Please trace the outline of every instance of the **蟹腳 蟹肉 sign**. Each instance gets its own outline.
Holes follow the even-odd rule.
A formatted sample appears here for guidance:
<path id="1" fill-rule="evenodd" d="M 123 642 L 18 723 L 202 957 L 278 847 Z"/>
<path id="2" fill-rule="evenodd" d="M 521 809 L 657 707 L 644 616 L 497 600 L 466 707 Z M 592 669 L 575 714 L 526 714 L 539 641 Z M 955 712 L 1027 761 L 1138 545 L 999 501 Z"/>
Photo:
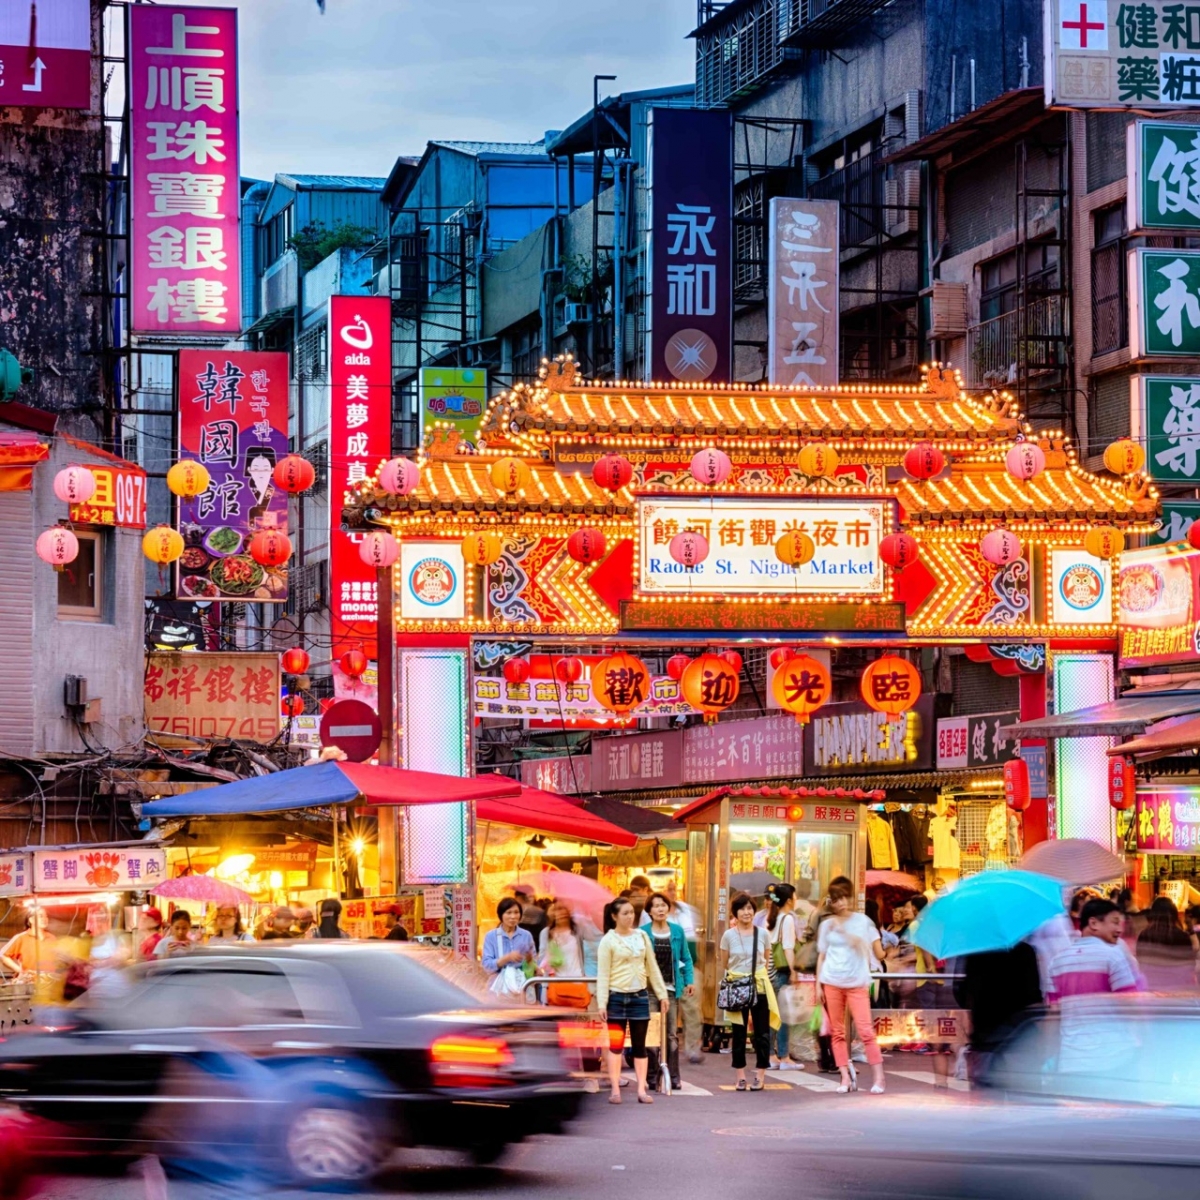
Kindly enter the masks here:
<path id="1" fill-rule="evenodd" d="M 893 502 L 881 499 L 803 499 L 725 496 L 709 497 L 638 497 L 638 589 L 644 594 L 829 595 L 884 596 L 887 583 L 879 552 L 880 543 L 893 524 Z M 794 529 L 806 533 L 814 543 L 813 559 L 797 568 L 786 565 L 776 556 L 775 543 L 783 534 Z M 704 561 L 690 569 L 674 561 L 670 553 L 671 538 L 683 531 L 699 533 L 708 541 L 709 553 Z"/>

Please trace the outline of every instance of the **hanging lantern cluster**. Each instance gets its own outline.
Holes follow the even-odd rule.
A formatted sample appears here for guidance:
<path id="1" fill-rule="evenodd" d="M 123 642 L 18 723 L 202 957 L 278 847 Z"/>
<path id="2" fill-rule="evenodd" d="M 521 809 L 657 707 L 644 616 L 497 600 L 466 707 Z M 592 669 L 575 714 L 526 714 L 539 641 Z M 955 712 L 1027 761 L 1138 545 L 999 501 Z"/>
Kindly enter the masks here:
<path id="1" fill-rule="evenodd" d="M 702 535 L 693 531 L 685 531 L 672 536 L 668 548 L 673 560 L 690 571 L 703 563 L 708 556 L 710 547 L 707 539 Z"/>
<path id="2" fill-rule="evenodd" d="M 490 468 L 489 477 L 496 490 L 506 496 L 525 489 L 531 481 L 532 473 L 527 463 L 522 459 L 510 455 L 496 460 Z"/>
<path id="3" fill-rule="evenodd" d="M 920 481 L 926 481 L 938 475 L 944 470 L 946 462 L 944 453 L 935 445 L 929 442 L 921 442 L 910 448 L 903 457 L 903 467 L 911 478 Z"/>
<path id="4" fill-rule="evenodd" d="M 42 532 L 36 540 L 35 549 L 39 558 L 59 571 L 76 559 L 79 552 L 78 540 L 73 532 L 64 526 L 55 526 Z"/>
<path id="5" fill-rule="evenodd" d="M 896 655 L 886 655 L 867 666 L 860 682 L 860 690 L 864 701 L 874 710 L 887 714 L 889 720 L 897 720 L 916 703 L 921 693 L 921 676 L 919 670 L 909 661 Z"/>
<path id="6" fill-rule="evenodd" d="M 811 478 L 834 478 L 839 464 L 839 456 L 834 448 L 822 443 L 809 443 L 801 448 L 798 457 L 798 463 L 802 473 Z"/>
<path id="7" fill-rule="evenodd" d="M 1029 440 L 1022 440 L 1009 449 L 1005 458 L 1006 470 L 1015 479 L 1026 482 L 1041 474 L 1046 465 L 1046 457 L 1044 452 L 1036 442 Z"/>
<path id="8" fill-rule="evenodd" d="M 63 469 L 56 474 L 53 484 L 55 495 L 61 501 L 70 505 L 84 504 L 91 499 L 96 490 L 96 479 L 92 471 L 85 466 L 75 465 Z"/>
<path id="9" fill-rule="evenodd" d="M 301 675 L 307 672 L 311 662 L 310 656 L 302 647 L 294 647 L 285 651 L 281 657 L 281 666 L 284 673 L 291 675 Z"/>
<path id="10" fill-rule="evenodd" d="M 980 551 L 985 561 L 997 566 L 1006 566 L 1021 557 L 1022 546 L 1019 538 L 1009 530 L 1002 528 L 997 528 L 984 535 L 980 542 Z"/>
<path id="11" fill-rule="evenodd" d="M 916 538 L 907 533 L 897 532 L 885 536 L 880 543 L 880 557 L 884 564 L 896 570 L 902 570 L 918 560 L 920 553 L 920 546 Z"/>
<path id="12" fill-rule="evenodd" d="M 210 475 L 206 467 L 193 460 L 182 460 L 171 467 L 167 473 L 166 480 L 169 490 L 178 497 L 186 499 L 194 498 L 207 490 L 210 483 Z"/>
<path id="13" fill-rule="evenodd" d="M 503 543 L 500 535 L 491 531 L 476 531 L 465 535 L 460 543 L 464 559 L 467 564 L 475 566 L 489 566 L 499 560 L 503 551 Z"/>
<path id="14" fill-rule="evenodd" d="M 1119 530 L 1111 526 L 1097 526 L 1088 530 L 1084 536 L 1084 549 L 1090 555 L 1102 560 L 1108 560 L 1117 556 L 1123 551 L 1125 542 L 1124 534 Z"/>
<path id="15" fill-rule="evenodd" d="M 776 540 L 774 548 L 777 559 L 784 564 L 793 568 L 798 568 L 811 560 L 815 554 L 815 544 L 811 536 L 797 529 L 787 531 Z"/>
<path id="16" fill-rule="evenodd" d="M 697 482 L 706 487 L 718 487 L 728 479 L 732 470 L 732 462 L 729 455 L 719 449 L 710 447 L 698 451 L 692 458 L 690 464 L 690 473 Z"/>
<path id="17" fill-rule="evenodd" d="M 256 563 L 265 567 L 277 567 L 286 563 L 292 555 L 292 544 L 286 533 L 277 529 L 263 529 L 254 533 L 249 542 L 249 553 Z"/>
<path id="18" fill-rule="evenodd" d="M 645 701 L 649 693 L 650 673 L 645 663 L 637 657 L 621 652 L 602 659 L 593 665 L 590 675 L 593 697 L 601 706 L 622 718 L 627 718 L 634 709 Z"/>
<path id="19" fill-rule="evenodd" d="M 366 671 L 369 665 L 369 660 L 363 649 L 355 648 L 345 652 L 339 659 L 339 667 L 344 674 L 353 679 L 359 679 Z"/>
<path id="20" fill-rule="evenodd" d="M 315 470 L 311 462 L 299 455 L 289 454 L 278 462 L 273 473 L 273 479 L 276 486 L 289 495 L 299 494 L 311 488 L 315 481 Z"/>
<path id="21" fill-rule="evenodd" d="M 682 673 L 680 681 L 682 695 L 689 704 L 704 715 L 706 722 L 711 722 L 735 703 L 739 693 L 740 655 L 737 669 L 722 655 L 706 653 L 691 661 Z"/>
<path id="22" fill-rule="evenodd" d="M 1103 460 L 1106 469 L 1116 475 L 1131 475 L 1141 470 L 1145 462 L 1145 452 L 1141 445 L 1131 439 L 1123 438 L 1109 445 L 1104 451 Z"/>
<path id="23" fill-rule="evenodd" d="M 618 454 L 610 454 L 602 457 L 594 464 L 592 474 L 593 481 L 601 488 L 614 494 L 629 484 L 633 476 L 633 465 L 625 456 Z"/>
<path id="24" fill-rule="evenodd" d="M 772 694 L 780 708 L 794 715 L 798 723 L 806 724 L 813 713 L 829 700 L 832 692 L 832 681 L 829 669 L 820 661 L 808 655 L 798 654 L 785 647 L 778 647 L 771 653 L 771 662 L 776 669 L 772 684 Z"/>
<path id="25" fill-rule="evenodd" d="M 167 525 L 159 525 L 146 532 L 142 540 L 143 552 L 147 558 L 161 567 L 179 559 L 184 549 L 184 541 L 181 535 L 173 528 Z"/>
<path id="26" fill-rule="evenodd" d="M 386 462 L 380 470 L 377 483 L 380 490 L 390 495 L 407 496 L 418 486 L 420 475 L 419 468 L 409 458 L 397 457 Z"/>
<path id="27" fill-rule="evenodd" d="M 567 553 L 573 560 L 582 564 L 588 564 L 598 561 L 604 557 L 607 548 L 605 535 L 598 529 L 587 527 L 578 530 L 567 539 Z"/>
<path id="28" fill-rule="evenodd" d="M 371 530 L 365 534 L 359 548 L 360 559 L 368 565 L 377 569 L 384 569 L 392 566 L 399 556 L 399 545 L 393 535 L 388 532 L 380 530 Z"/>

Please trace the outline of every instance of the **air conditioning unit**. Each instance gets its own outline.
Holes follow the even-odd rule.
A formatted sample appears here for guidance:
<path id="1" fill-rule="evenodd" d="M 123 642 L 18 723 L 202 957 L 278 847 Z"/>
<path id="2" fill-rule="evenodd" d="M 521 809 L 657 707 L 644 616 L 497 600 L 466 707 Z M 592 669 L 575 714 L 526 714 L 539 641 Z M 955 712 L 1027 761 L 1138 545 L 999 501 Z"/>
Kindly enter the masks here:
<path id="1" fill-rule="evenodd" d="M 555 299 L 554 308 L 554 314 L 555 336 L 561 336 L 571 331 L 571 327 L 591 323 L 591 305 L 584 303 L 571 302 L 564 296 L 560 296 Z"/>
<path id="2" fill-rule="evenodd" d="M 917 232 L 919 228 L 920 173 L 918 168 L 907 168 L 897 173 L 894 178 L 884 180 L 884 205 L 886 212 L 885 219 L 890 236 Z"/>
<path id="3" fill-rule="evenodd" d="M 938 281 L 933 282 L 931 290 L 931 321 L 929 333 L 932 337 L 941 338 L 957 337 L 965 334 L 967 326 L 967 285 L 963 282 Z"/>

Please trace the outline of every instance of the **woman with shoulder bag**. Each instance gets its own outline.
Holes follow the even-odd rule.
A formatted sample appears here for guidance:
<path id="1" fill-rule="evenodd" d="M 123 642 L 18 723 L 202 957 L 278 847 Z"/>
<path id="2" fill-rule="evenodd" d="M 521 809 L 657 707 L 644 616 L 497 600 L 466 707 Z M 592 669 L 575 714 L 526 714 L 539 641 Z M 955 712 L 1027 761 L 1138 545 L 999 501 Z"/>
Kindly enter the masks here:
<path id="1" fill-rule="evenodd" d="M 730 908 L 735 924 L 723 934 L 720 945 L 720 968 L 722 976 L 718 989 L 717 1006 L 724 1009 L 732 1030 L 732 1065 L 737 1073 L 736 1091 L 746 1092 L 746 1046 L 748 1023 L 752 1021 L 757 1073 L 754 1083 L 749 1085 L 749 1091 L 762 1091 L 770 1059 L 770 1030 L 778 1021 L 778 1010 L 768 974 L 768 933 L 754 925 L 755 904 L 749 895 L 739 894 L 733 898 Z"/>
<path id="2" fill-rule="evenodd" d="M 485 935 L 482 948 L 482 967 L 492 978 L 489 990 L 496 995 L 516 1003 L 525 1003 L 525 964 L 532 964 L 535 949 L 532 937 L 526 930 L 520 928 L 521 904 L 512 897 L 504 897 L 497 906 L 497 917 L 500 923 Z"/>
<path id="3" fill-rule="evenodd" d="M 650 924 L 642 928 L 649 936 L 668 992 L 669 1002 L 665 1018 L 664 1041 L 672 1088 L 677 1089 L 681 1086 L 679 1062 L 679 1001 L 682 996 L 690 997 L 694 991 L 694 972 L 685 932 L 683 927 L 667 920 L 672 907 L 667 896 L 656 892 L 649 897 L 645 911 L 650 916 Z"/>
<path id="4" fill-rule="evenodd" d="M 768 887 L 766 894 L 769 905 L 766 924 L 771 950 L 771 982 L 778 1000 L 784 988 L 790 986 L 797 972 L 796 957 L 798 942 L 795 916 L 796 890 L 791 884 L 779 883 Z M 787 1070 L 802 1069 L 802 1065 L 791 1060 L 789 1054 L 791 1026 L 781 1022 L 777 1034 L 775 1050 L 770 1063 L 771 1069 Z"/>
<path id="5" fill-rule="evenodd" d="M 649 991 L 653 990 L 665 1020 L 668 1004 L 668 994 L 648 935 L 636 927 L 637 912 L 629 898 L 619 898 L 608 905 L 605 911 L 605 933 L 599 944 L 598 957 L 597 1003 L 600 1020 L 609 1026 L 608 1066 L 611 1088 L 609 1103 L 621 1104 L 620 1077 L 625 1031 L 628 1026 L 637 1082 L 637 1101 L 649 1105 L 654 1101 L 646 1091 L 648 1060 L 646 1040 L 651 1013 Z"/>
<path id="6" fill-rule="evenodd" d="M 540 968 L 545 974 L 578 977 L 585 975 L 583 943 L 569 908 L 563 903 L 556 901 L 550 905 L 547 913 L 548 925 L 540 933 L 539 958 Z M 592 997 L 585 982 L 550 983 L 546 990 L 546 1003 L 555 1006 L 588 1009 Z"/>

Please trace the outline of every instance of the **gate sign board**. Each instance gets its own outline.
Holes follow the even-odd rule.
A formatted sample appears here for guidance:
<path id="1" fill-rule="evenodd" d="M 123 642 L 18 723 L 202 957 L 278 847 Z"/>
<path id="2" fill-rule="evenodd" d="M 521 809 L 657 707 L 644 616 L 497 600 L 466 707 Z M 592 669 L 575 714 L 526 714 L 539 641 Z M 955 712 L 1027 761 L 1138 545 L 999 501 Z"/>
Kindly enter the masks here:
<path id="1" fill-rule="evenodd" d="M 1131 379 L 1131 436 L 1146 448 L 1145 473 L 1156 482 L 1185 482 L 1194 486 L 1200 465 L 1200 377 L 1135 375 Z M 1179 538 L 1186 537 L 1186 526 L 1177 534 Z M 1164 507 L 1164 525 L 1168 519 Z"/>
<path id="2" fill-rule="evenodd" d="M 188 739 L 228 738 L 268 743 L 280 734 L 281 684 L 280 660 L 277 654 L 238 652 L 169 651 L 148 653 L 144 679 L 145 720 L 148 728 L 162 744 L 172 745 L 172 736 Z"/>
<path id="3" fill-rule="evenodd" d="M 1045 99 L 1048 106 L 1083 108 L 1132 108 L 1164 111 L 1200 105 L 1200 10 L 1195 3 L 1183 3 L 1178 0 L 1141 0 L 1127 3 L 1116 0 L 1045 0 Z"/>
<path id="4" fill-rule="evenodd" d="M 1200 251 L 1138 248 L 1129 252 L 1128 273 L 1130 284 L 1130 350 L 1132 358 L 1194 358 L 1200 355 Z"/>
<path id="5" fill-rule="evenodd" d="M 91 21 L 89 0 L 5 0 L 0 6 L 0 106 L 88 109 L 91 104 Z"/>
<path id="6" fill-rule="evenodd" d="M 651 114 L 651 281 L 650 309 L 651 379 L 689 381 L 732 379 L 732 117 L 726 110 L 654 108 Z"/>
<path id="7" fill-rule="evenodd" d="M 1185 232 L 1200 230 L 1200 125 L 1158 121 L 1133 121 L 1127 128 L 1128 205 L 1127 226 L 1131 232 L 1147 230 L 1171 230 Z"/>
<path id="8" fill-rule="evenodd" d="M 768 224 L 768 381 L 774 384 L 809 386 L 830 386 L 838 384 L 840 246 L 838 201 L 777 197 L 770 200 Z"/>
<path id="9" fill-rule="evenodd" d="M 349 699 L 335 702 L 323 716 L 320 729 L 322 745 L 339 747 L 352 762 L 366 762 L 378 750 L 382 736 L 382 726 L 378 714 L 367 704 L 358 700 Z"/>

